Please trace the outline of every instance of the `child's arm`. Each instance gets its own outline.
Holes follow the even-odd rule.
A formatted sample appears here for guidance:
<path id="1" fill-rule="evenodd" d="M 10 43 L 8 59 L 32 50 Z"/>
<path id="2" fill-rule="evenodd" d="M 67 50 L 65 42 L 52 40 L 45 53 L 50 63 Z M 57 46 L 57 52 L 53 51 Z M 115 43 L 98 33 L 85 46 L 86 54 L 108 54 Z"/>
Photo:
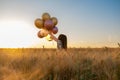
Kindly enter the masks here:
<path id="1" fill-rule="evenodd" d="M 57 42 L 59 40 L 51 33 L 49 33 L 50 37 Z"/>

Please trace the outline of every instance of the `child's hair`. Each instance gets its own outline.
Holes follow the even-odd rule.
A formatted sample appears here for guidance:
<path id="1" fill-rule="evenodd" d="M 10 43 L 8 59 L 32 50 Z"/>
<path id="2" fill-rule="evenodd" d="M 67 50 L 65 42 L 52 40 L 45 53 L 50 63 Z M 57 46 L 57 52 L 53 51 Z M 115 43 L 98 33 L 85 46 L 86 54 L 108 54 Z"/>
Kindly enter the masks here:
<path id="1" fill-rule="evenodd" d="M 67 49 L 67 36 L 63 34 L 60 34 L 58 38 L 58 40 L 61 40 L 63 49 Z"/>

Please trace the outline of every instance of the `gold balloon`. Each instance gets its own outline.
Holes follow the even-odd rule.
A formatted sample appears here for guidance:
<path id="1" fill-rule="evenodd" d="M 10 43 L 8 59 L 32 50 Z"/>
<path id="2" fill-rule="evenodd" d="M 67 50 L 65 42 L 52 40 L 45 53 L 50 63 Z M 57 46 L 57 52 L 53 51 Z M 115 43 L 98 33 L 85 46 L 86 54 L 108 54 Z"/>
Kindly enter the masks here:
<path id="1" fill-rule="evenodd" d="M 43 28 L 44 23 L 42 19 L 37 18 L 35 21 L 35 26 L 40 29 Z"/>
<path id="2" fill-rule="evenodd" d="M 47 20 L 51 19 L 50 18 L 50 17 L 49 13 L 43 13 L 42 18 L 44 21 Z"/>
<path id="3" fill-rule="evenodd" d="M 58 21 L 56 17 L 52 17 L 51 19 L 54 24 L 54 26 L 57 25 Z"/>

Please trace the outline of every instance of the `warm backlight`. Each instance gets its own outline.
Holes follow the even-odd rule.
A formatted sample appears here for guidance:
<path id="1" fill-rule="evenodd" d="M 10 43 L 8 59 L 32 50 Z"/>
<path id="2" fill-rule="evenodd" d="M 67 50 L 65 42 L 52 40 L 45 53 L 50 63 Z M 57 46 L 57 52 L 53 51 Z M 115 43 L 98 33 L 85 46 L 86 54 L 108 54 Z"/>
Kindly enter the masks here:
<path id="1" fill-rule="evenodd" d="M 35 34 L 33 34 L 35 30 L 32 29 L 35 29 L 31 27 L 33 26 L 31 26 L 27 23 L 23 21 L 0 21 L 0 47 L 5 48 L 3 47 L 7 48 L 5 47 L 10 48 L 23 47 L 27 47 L 31 45 L 34 38 L 35 37 L 31 37 Z"/>

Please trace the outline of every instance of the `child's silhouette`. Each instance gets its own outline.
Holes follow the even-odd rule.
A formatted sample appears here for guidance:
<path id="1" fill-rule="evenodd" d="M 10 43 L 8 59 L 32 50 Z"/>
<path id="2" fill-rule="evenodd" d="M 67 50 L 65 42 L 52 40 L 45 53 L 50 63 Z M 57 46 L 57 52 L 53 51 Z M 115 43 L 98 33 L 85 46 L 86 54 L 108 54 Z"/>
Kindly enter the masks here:
<path id="1" fill-rule="evenodd" d="M 50 33 L 51 38 L 57 42 L 57 48 L 59 49 L 63 49 L 67 50 L 67 36 L 63 34 L 60 34 L 58 38 L 57 38 L 53 35 Z"/>

